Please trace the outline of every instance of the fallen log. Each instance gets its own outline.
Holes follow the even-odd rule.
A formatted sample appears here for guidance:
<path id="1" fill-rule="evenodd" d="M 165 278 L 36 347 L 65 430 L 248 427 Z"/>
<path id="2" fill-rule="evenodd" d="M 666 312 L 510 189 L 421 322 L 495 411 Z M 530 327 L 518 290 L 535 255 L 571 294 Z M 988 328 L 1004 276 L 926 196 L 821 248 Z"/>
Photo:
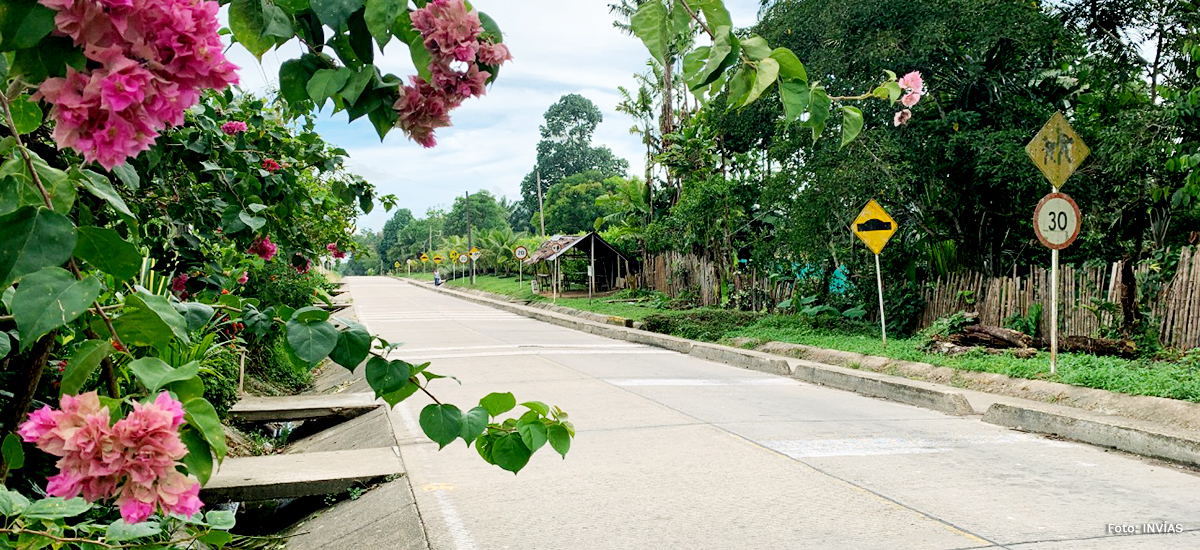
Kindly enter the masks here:
<path id="1" fill-rule="evenodd" d="M 983 325 L 970 325 L 962 328 L 961 332 L 947 336 L 947 340 L 957 345 L 967 347 L 976 345 L 991 348 L 1028 348 L 1033 347 L 1034 339 L 1028 335 L 1014 330 L 999 327 Z"/>
<path id="2" fill-rule="evenodd" d="M 1088 353 L 1093 355 L 1108 356 L 1114 356 L 1126 358 L 1135 358 L 1137 354 L 1137 346 L 1133 341 L 1104 338 L 1093 338 L 1085 336 L 1065 336 L 1059 340 L 1059 351 Z"/>

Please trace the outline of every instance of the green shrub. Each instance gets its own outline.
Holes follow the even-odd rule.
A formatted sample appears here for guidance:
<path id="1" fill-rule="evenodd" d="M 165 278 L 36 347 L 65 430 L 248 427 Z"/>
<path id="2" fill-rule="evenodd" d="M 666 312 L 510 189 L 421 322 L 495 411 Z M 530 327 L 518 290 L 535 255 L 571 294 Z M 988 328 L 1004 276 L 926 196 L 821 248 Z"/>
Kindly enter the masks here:
<path id="1" fill-rule="evenodd" d="M 204 396 L 213 406 L 220 418 L 224 421 L 229 410 L 239 400 L 238 391 L 239 368 L 240 358 L 233 351 L 223 350 L 208 355 L 201 360 L 200 377 L 204 385 Z"/>
<path id="2" fill-rule="evenodd" d="M 302 274 L 282 260 L 277 260 L 264 263 L 262 268 L 252 269 L 249 273 L 249 281 L 245 284 L 244 297 L 259 299 L 263 307 L 285 305 L 298 309 L 302 307 L 312 305 L 317 299 L 317 289 L 328 292 L 336 288 L 324 276 L 314 270 Z"/>
<path id="3" fill-rule="evenodd" d="M 708 341 L 720 340 L 726 332 L 753 324 L 763 317 L 762 313 L 716 309 L 702 309 L 690 311 L 673 312 L 649 315 L 643 320 L 646 330 L 684 338 Z"/>
<path id="4" fill-rule="evenodd" d="M 274 330 L 269 334 L 251 345 L 248 349 L 246 367 L 247 373 L 290 392 L 298 392 L 312 385 L 312 377 L 308 365 L 293 356 L 288 350 L 281 332 Z"/>

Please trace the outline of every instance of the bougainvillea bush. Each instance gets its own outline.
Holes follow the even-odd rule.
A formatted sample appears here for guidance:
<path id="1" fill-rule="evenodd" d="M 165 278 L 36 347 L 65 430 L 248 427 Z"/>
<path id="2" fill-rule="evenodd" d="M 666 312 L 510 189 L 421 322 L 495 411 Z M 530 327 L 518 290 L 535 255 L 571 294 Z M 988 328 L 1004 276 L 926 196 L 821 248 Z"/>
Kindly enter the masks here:
<path id="1" fill-rule="evenodd" d="M 481 96 L 511 56 L 494 21 L 460 0 L 314 0 L 310 2 L 238 0 L 228 3 L 231 40 L 257 55 L 294 39 L 306 53 L 282 64 L 277 98 L 258 98 L 234 91 L 238 69 L 226 60 L 217 2 L 189 0 L 0 0 L 0 74 L 6 82 L 0 101 L 4 135 L 0 142 L 0 435 L 0 546 L 193 547 L 197 541 L 216 548 L 231 542 L 232 514 L 204 510 L 199 491 L 225 458 L 226 446 L 217 411 L 205 396 L 201 365 L 217 345 L 244 354 L 245 346 L 270 334 L 308 367 L 328 359 L 351 370 L 361 366 L 376 395 L 392 405 L 421 390 L 436 402 L 421 413 L 421 427 L 441 446 L 462 437 L 488 462 L 515 473 L 546 443 L 565 456 L 574 432 L 564 412 L 529 401 L 521 418 L 498 419 L 517 406 L 511 394 L 495 393 L 468 410 L 437 402 L 426 386 L 439 375 L 394 357 L 394 346 L 312 304 L 323 297 L 264 292 L 258 277 L 281 273 L 304 276 L 322 259 L 353 251 L 353 221 L 380 201 L 388 208 L 396 201 L 343 168 L 346 154 L 314 133 L 314 114 L 321 106 L 371 120 L 381 137 L 396 127 L 420 146 L 434 146 L 436 130 L 451 125 L 451 111 L 470 98 Z M 407 44 L 419 72 L 406 78 L 382 73 L 373 63 L 374 52 L 394 39 Z"/>

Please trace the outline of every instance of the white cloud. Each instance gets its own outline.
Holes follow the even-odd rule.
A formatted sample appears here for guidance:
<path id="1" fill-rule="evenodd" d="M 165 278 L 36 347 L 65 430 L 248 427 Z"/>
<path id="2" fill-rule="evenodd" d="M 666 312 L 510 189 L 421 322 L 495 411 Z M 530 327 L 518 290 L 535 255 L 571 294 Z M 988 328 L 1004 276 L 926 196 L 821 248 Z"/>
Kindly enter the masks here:
<path id="1" fill-rule="evenodd" d="M 632 175 L 644 173 L 644 149 L 638 137 L 627 132 L 635 121 L 615 110 L 618 86 L 635 88 L 633 74 L 645 71 L 648 55 L 639 40 L 615 28 L 605 0 L 472 0 L 473 5 L 497 21 L 514 56 L 485 97 L 468 101 L 453 113 L 455 127 L 438 130 L 438 147 L 424 150 L 394 130 L 381 144 L 374 130 L 364 119 L 347 125 L 344 113 L 322 119 L 318 127 L 324 138 L 350 152 L 348 167 L 376 185 L 380 192 L 398 195 L 400 204 L 420 217 L 429 207 L 448 207 L 458 195 L 483 189 L 497 195 L 520 199 L 520 182 L 533 165 L 544 111 L 564 94 L 578 93 L 592 100 L 605 115 L 595 134 L 594 144 L 607 146 L 630 163 Z M 299 47 L 290 43 L 282 51 L 265 53 L 261 66 L 238 45 L 227 53 L 241 68 L 242 88 L 259 91 L 276 85 L 280 63 L 299 54 Z M 393 43 L 376 56 L 376 63 L 387 72 L 403 76 L 415 72 L 406 47 Z M 749 26 L 756 21 L 757 0 L 725 0 L 737 26 Z M 390 215 L 380 209 L 360 219 L 360 226 L 379 230 Z"/>

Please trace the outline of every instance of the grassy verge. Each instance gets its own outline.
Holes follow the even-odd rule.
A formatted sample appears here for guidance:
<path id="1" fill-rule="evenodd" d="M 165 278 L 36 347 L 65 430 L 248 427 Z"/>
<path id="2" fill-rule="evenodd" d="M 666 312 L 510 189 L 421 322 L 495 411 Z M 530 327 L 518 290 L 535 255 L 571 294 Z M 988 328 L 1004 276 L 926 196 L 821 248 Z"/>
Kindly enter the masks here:
<path id="1" fill-rule="evenodd" d="M 645 321 L 647 316 L 658 314 L 682 318 L 664 325 L 663 332 L 682 337 L 715 342 L 726 342 L 735 338 L 750 338 L 755 344 L 771 341 L 785 342 L 931 364 L 960 370 L 1001 374 L 1016 378 L 1037 379 L 1136 395 L 1145 395 L 1200 402 L 1200 368 L 1186 364 L 1143 359 L 1135 360 L 1070 353 L 1060 353 L 1057 375 L 1049 375 L 1049 353 L 1041 353 L 1029 359 L 979 352 L 953 357 L 925 352 L 920 349 L 925 340 L 920 337 L 890 339 L 886 350 L 876 334 L 812 328 L 795 316 L 776 315 L 760 316 L 711 309 L 675 311 L 654 307 L 654 300 L 636 304 L 606 302 L 623 298 L 623 294 L 600 299 L 572 298 L 558 299 L 557 304 L 577 309 Z M 476 277 L 476 284 L 472 286 L 467 278 L 448 282 L 451 287 L 473 288 L 529 301 L 550 301 L 530 292 L 528 284 L 518 285 L 515 278 L 484 277 Z"/>

